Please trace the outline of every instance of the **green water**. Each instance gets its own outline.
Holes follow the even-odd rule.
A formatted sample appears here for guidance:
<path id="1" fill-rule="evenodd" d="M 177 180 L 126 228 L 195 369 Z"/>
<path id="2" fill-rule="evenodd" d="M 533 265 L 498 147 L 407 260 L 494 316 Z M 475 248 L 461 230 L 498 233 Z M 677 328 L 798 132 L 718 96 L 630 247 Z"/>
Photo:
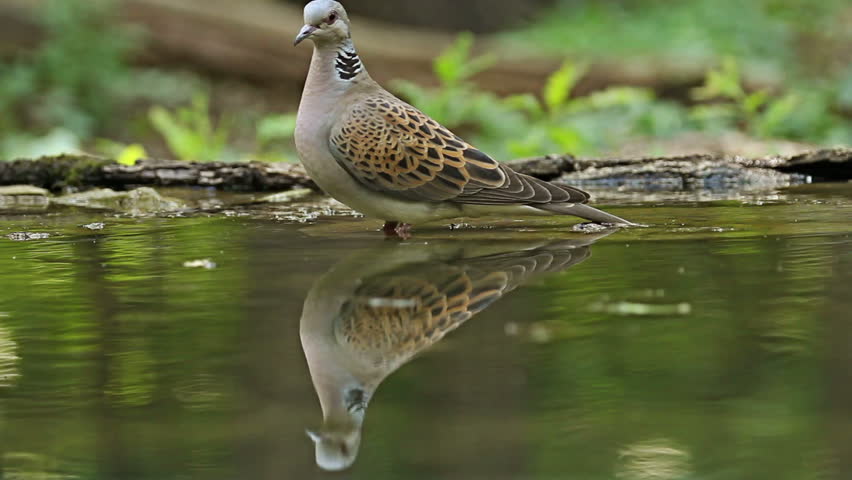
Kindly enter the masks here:
<path id="1" fill-rule="evenodd" d="M 348 216 L 322 217 L 311 223 L 292 223 L 269 211 L 142 219 L 69 211 L 40 216 L 0 216 L 0 477 L 12 479 L 294 479 L 308 478 L 599 479 L 849 479 L 852 470 L 852 186 L 798 189 L 782 195 L 744 201 L 623 205 L 612 212 L 652 226 L 592 236 L 572 233 L 556 222 L 505 222 L 458 230 L 420 229 L 410 241 L 384 241 L 373 223 Z M 378 387 L 368 404 L 354 466 L 342 475 L 320 471 L 306 429 L 316 430 L 335 449 L 334 432 L 358 430 L 324 418 L 312 373 L 322 389 L 365 393 L 364 404 L 372 391 L 355 381 L 369 377 Z M 470 292 L 487 296 L 461 306 L 474 315 L 454 318 L 456 329 L 438 338 L 449 325 L 424 327 L 417 308 L 426 291 L 459 293 L 458 279 L 469 279 Z M 344 319 L 361 341 L 347 350 L 338 342 Z M 50 233 L 50 238 L 16 243 L 5 236 L 15 232 Z M 214 269 L 184 267 L 185 261 L 213 260 Z M 104 221 L 106 229 L 92 232 L 78 225 Z"/>

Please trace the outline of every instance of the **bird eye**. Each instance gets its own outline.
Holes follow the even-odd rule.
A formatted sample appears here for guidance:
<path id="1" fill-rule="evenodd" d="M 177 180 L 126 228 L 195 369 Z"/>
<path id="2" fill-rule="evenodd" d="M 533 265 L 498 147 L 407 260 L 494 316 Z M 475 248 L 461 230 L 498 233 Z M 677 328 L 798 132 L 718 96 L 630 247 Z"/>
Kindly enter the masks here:
<path id="1" fill-rule="evenodd" d="M 330 14 L 326 21 L 327 24 L 332 24 L 336 21 L 338 17 L 336 12 L 334 12 Z"/>

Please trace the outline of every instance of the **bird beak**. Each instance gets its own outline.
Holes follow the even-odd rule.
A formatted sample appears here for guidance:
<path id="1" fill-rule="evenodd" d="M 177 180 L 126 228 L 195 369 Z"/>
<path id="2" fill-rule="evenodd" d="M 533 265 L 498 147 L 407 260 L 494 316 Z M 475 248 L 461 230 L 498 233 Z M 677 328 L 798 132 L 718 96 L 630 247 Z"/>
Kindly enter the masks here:
<path id="1" fill-rule="evenodd" d="M 306 433 L 309 438 L 315 443 L 319 443 L 322 439 L 321 435 L 315 431 L 311 430 L 306 430 Z"/>
<path id="2" fill-rule="evenodd" d="M 311 25 L 304 25 L 296 38 L 294 42 L 294 46 L 298 45 L 303 41 L 311 36 L 319 28 Z"/>

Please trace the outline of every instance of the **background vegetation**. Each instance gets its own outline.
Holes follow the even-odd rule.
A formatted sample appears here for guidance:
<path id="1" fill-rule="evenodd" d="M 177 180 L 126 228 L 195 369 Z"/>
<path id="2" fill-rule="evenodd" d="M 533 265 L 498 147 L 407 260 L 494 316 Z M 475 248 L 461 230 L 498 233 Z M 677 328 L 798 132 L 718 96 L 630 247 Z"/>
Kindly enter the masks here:
<path id="1" fill-rule="evenodd" d="M 502 98 L 477 88 L 470 79 L 496 62 L 489 53 L 472 55 L 473 36 L 465 34 L 434 63 L 439 88 L 425 88 L 402 79 L 389 85 L 395 92 L 500 159 L 555 153 L 601 155 L 639 140 L 676 138 L 690 132 L 713 138 L 735 131 L 756 139 L 782 139 L 819 145 L 852 145 L 852 13 L 847 1 L 829 0 L 816 4 L 802 0 L 760 0 L 744 3 L 731 0 L 697 0 L 688 2 L 563 0 L 515 31 L 499 34 L 506 49 L 531 49 L 567 58 L 539 91 Z M 225 108 L 213 86 L 217 80 L 192 72 L 137 67 L 131 60 L 146 38 L 116 20 L 113 1 L 52 0 L 48 1 L 40 19 L 48 33 L 47 40 L 27 55 L 0 61 L 0 157 L 5 160 L 80 149 L 113 156 L 126 163 L 149 154 L 189 160 L 295 160 L 292 144 L 294 113 L 257 108 Z M 609 85 L 578 97 L 575 89 L 590 66 L 605 63 L 658 69 L 657 76 L 676 75 L 666 66 L 677 66 L 677 71 L 709 65 L 703 84 L 678 92 L 627 85 Z"/>

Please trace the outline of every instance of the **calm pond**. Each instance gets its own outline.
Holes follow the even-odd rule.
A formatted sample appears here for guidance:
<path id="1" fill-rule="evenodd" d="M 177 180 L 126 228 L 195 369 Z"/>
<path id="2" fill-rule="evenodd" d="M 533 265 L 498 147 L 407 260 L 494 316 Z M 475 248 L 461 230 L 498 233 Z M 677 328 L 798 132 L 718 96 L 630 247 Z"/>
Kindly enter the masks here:
<path id="1" fill-rule="evenodd" d="M 852 473 L 852 185 L 816 186 L 740 201 L 629 203 L 609 210 L 650 227 L 590 234 L 574 233 L 565 221 L 517 221 L 450 229 L 418 229 L 409 241 L 384 240 L 373 222 L 346 215 L 322 216 L 303 224 L 272 208 L 153 218 L 130 218 L 70 209 L 43 215 L 0 215 L 0 477 L 11 479 L 299 479 L 306 478 L 399 479 L 579 479 L 848 480 Z M 323 472 L 317 463 L 331 469 L 353 464 L 344 475 Z M 106 224 L 100 231 L 80 227 L 94 221 Z M 11 235 L 22 232 L 51 234 L 47 237 Z"/>

